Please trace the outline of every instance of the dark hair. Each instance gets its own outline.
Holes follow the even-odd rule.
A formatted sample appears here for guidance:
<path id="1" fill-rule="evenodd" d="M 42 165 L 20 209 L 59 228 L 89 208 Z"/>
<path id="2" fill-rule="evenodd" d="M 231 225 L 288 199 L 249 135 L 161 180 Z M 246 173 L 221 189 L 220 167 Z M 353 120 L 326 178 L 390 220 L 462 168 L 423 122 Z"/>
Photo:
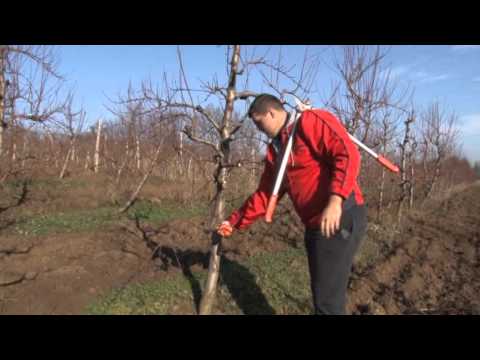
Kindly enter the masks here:
<path id="1" fill-rule="evenodd" d="M 284 110 L 283 103 L 276 97 L 272 95 L 268 94 L 261 94 L 256 96 L 249 108 L 248 115 L 251 119 L 254 113 L 264 114 L 268 112 L 272 108 L 279 110 Z"/>

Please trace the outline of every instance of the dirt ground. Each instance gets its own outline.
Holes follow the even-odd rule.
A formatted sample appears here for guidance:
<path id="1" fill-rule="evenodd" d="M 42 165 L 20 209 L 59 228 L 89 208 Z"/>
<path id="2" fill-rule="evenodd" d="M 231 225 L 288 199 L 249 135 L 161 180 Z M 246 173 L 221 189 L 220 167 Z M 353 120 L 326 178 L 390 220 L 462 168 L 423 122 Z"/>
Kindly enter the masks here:
<path id="1" fill-rule="evenodd" d="M 2 235 L 0 243 L 0 314 L 80 314 L 91 301 L 115 288 L 120 288 L 130 284 L 161 279 L 181 272 L 186 268 L 192 271 L 208 268 L 208 258 L 209 240 L 205 232 L 206 225 L 199 219 L 192 220 L 175 220 L 155 228 L 146 224 L 135 225 L 134 221 L 124 221 L 108 230 L 77 234 L 58 234 L 39 237 L 20 238 L 16 235 Z M 281 250 L 292 245 L 271 236 L 259 235 L 262 241 L 251 241 L 262 226 L 258 226 L 247 233 L 237 236 L 235 242 L 224 242 L 223 253 L 231 259 L 241 259 L 259 252 Z"/>
<path id="2" fill-rule="evenodd" d="M 126 221 L 102 230 L 91 232 L 25 237 L 7 233 L 0 234 L 0 314 L 80 314 L 92 300 L 114 289 L 134 283 L 164 278 L 180 272 L 186 267 L 192 271 L 207 267 L 209 240 L 205 233 L 206 225 L 201 219 L 171 221 L 161 226 L 153 226 Z M 480 270 L 479 266 L 480 206 L 480 186 L 471 186 L 466 190 L 447 199 L 426 215 L 410 215 L 395 245 L 373 266 L 354 272 L 350 285 L 348 311 L 354 314 L 465 314 L 480 313 Z M 224 244 L 224 255 L 238 260 L 263 251 L 275 251 L 303 245 L 300 229 L 278 222 L 274 234 L 270 233 L 266 225 L 260 224 Z"/>
<path id="3" fill-rule="evenodd" d="M 392 250 L 380 261 L 363 273 L 354 274 L 350 287 L 349 311 L 356 314 L 480 314 L 480 188 L 477 184 L 443 201 L 427 214 L 413 215 L 409 218 Z"/>

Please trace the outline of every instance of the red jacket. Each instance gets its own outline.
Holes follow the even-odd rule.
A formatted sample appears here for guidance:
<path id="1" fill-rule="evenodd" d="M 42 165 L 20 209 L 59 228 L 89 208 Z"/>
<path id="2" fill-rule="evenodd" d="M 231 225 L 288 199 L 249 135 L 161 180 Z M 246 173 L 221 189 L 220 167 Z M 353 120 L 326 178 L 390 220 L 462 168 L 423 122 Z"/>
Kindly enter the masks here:
<path id="1" fill-rule="evenodd" d="M 336 194 L 345 199 L 353 193 L 357 204 L 363 204 L 364 200 L 356 179 L 360 169 L 360 155 L 356 145 L 352 142 L 340 121 L 332 113 L 316 109 L 304 111 L 298 121 L 291 156 L 289 157 L 283 183 L 279 193 L 279 200 L 287 191 L 297 212 L 307 228 L 319 228 L 319 218 L 328 201 L 331 194 Z M 272 144 L 269 144 L 267 151 L 265 166 L 258 189 L 246 200 L 242 207 L 232 213 L 228 220 L 236 229 L 245 229 L 259 218 L 265 215 L 268 200 L 272 192 L 281 157 L 276 154 Z M 282 129 L 279 134 L 283 150 L 294 125 L 290 124 Z"/>

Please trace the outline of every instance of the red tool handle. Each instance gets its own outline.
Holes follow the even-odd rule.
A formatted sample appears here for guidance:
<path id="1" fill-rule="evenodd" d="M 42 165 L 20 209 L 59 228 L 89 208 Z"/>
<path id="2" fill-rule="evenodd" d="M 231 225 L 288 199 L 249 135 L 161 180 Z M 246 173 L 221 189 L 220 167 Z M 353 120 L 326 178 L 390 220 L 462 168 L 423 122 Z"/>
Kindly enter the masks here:
<path id="1" fill-rule="evenodd" d="M 269 200 L 265 216 L 265 220 L 267 223 L 271 223 L 272 222 L 273 214 L 275 210 L 278 200 L 278 195 L 272 195 Z"/>
<path id="2" fill-rule="evenodd" d="M 394 164 L 387 159 L 381 155 L 378 155 L 377 161 L 380 163 L 392 172 L 397 173 L 399 172 L 399 168 Z"/>

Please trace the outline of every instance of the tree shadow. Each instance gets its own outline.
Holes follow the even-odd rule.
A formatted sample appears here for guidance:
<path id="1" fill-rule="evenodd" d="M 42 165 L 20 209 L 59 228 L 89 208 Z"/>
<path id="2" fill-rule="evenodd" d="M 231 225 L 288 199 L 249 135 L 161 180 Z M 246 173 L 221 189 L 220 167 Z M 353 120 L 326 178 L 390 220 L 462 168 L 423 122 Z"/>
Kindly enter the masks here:
<path id="1" fill-rule="evenodd" d="M 259 314 L 270 315 L 275 314 L 275 310 L 271 307 L 262 291 L 256 282 L 254 276 L 249 269 L 237 262 L 222 256 L 221 263 L 219 285 L 225 285 L 237 305 L 245 315 Z M 167 246 L 159 246 L 153 257 L 161 260 L 162 264 L 161 268 L 166 271 L 171 267 L 181 268 L 183 274 L 190 283 L 197 313 L 198 313 L 202 294 L 202 288 L 200 283 L 197 278 L 193 275 L 191 268 L 195 265 L 201 265 L 204 269 L 208 269 L 209 253 L 198 251 L 177 249 Z"/>
<path id="2" fill-rule="evenodd" d="M 9 220 L 5 221 L 6 222 L 0 224 L 0 231 L 6 230 L 8 228 L 16 224 L 17 222 L 14 220 Z"/>
<path id="3" fill-rule="evenodd" d="M 223 255 L 221 269 L 220 280 L 224 283 L 235 302 L 245 315 L 274 315 L 276 312 L 268 302 L 260 287 L 256 284 L 255 277 L 249 269 L 237 262 L 229 259 Z"/>
<path id="4" fill-rule="evenodd" d="M 183 274 L 189 282 L 192 290 L 196 312 L 199 313 L 199 306 L 202 294 L 201 285 L 199 281 L 195 277 L 191 269 L 194 265 L 200 264 L 204 269 L 208 268 L 208 258 L 207 254 L 197 251 L 176 249 L 168 246 L 159 246 L 151 259 L 158 259 L 162 262 L 161 269 L 167 272 L 170 267 L 180 268 Z"/>
<path id="5" fill-rule="evenodd" d="M 15 196 L 17 198 L 15 202 L 5 207 L 0 207 L 0 214 L 12 208 L 18 207 L 19 206 L 23 204 L 26 200 L 28 192 L 29 192 L 28 187 L 28 180 L 24 180 L 23 182 L 22 180 L 22 187 L 19 194 Z"/>
<path id="6" fill-rule="evenodd" d="M 209 263 L 209 252 L 200 251 L 188 249 L 183 250 L 171 245 L 160 244 L 153 240 L 158 234 L 168 235 L 168 229 L 161 228 L 153 229 L 150 225 L 143 226 L 137 216 L 134 220 L 136 229 L 140 232 L 140 236 L 152 253 L 151 259 L 155 261 L 160 261 L 160 268 L 166 272 L 171 267 L 180 269 L 185 277 L 189 281 L 192 291 L 196 312 L 199 313 L 199 307 L 202 295 L 202 286 L 191 270 L 194 265 L 201 265 L 203 269 L 208 269 Z M 275 314 L 275 310 L 271 307 L 262 291 L 255 281 L 255 276 L 251 273 L 249 269 L 236 261 L 228 259 L 225 255 L 228 253 L 224 250 L 220 249 L 222 253 L 220 272 L 219 285 L 224 284 L 227 288 L 233 299 L 244 314 L 261 314 L 270 315 Z"/>
<path id="7" fill-rule="evenodd" d="M 22 186 L 20 192 L 16 197 L 17 198 L 15 202 L 11 204 L 4 207 L 0 207 L 0 214 L 1 214 L 13 208 L 18 207 L 25 203 L 29 191 L 28 186 L 28 180 L 24 180 L 23 182 L 22 180 Z M 18 222 L 14 219 L 8 219 L 2 223 L 0 223 L 0 231 L 2 231 L 12 226 Z"/>

